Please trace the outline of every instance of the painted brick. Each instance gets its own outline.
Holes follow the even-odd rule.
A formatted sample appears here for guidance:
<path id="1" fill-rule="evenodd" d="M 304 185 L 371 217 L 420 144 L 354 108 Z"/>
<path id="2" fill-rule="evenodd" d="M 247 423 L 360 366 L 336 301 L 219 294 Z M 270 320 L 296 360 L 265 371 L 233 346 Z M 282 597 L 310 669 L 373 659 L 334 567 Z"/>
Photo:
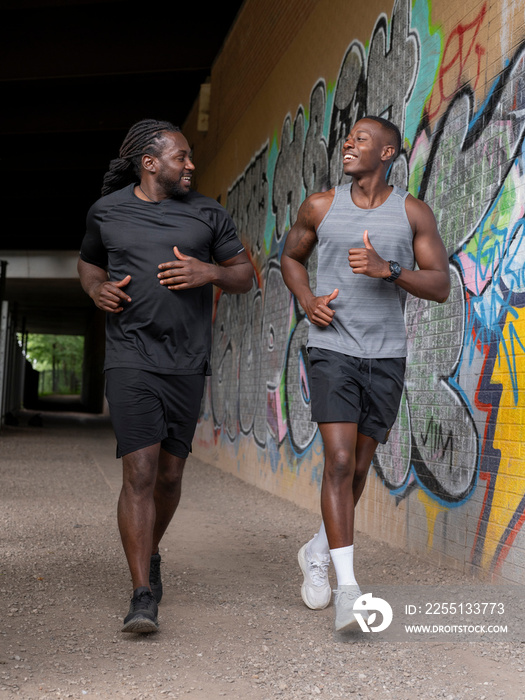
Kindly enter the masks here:
<path id="1" fill-rule="evenodd" d="M 382 540 L 488 579 L 522 580 L 525 568 L 525 538 L 522 532 L 525 497 L 525 243 L 524 238 L 525 178 L 522 155 L 525 132 L 525 25 L 521 3 L 433 0 L 370 1 L 357 16 L 347 0 L 246 0 L 211 74 L 210 132 L 197 133 L 194 113 L 183 128 L 194 148 L 200 190 L 220 200 L 231 212 L 256 271 L 252 292 L 240 299 L 224 294 L 216 297 L 212 375 L 193 450 L 200 457 L 267 490 L 318 512 L 324 453 L 316 425 L 310 421 L 304 312 L 283 285 L 278 262 L 285 236 L 306 193 L 339 183 L 341 139 L 356 116 L 374 108 L 381 109 L 402 128 L 405 150 L 391 176 L 432 207 L 449 256 L 453 284 L 450 298 L 443 306 L 407 298 L 406 314 L 409 344 L 405 398 L 390 442 L 379 449 L 356 515 L 356 528 Z M 314 285 L 316 254 L 307 265 Z M 382 30 L 387 33 L 386 54 L 379 37 Z"/>

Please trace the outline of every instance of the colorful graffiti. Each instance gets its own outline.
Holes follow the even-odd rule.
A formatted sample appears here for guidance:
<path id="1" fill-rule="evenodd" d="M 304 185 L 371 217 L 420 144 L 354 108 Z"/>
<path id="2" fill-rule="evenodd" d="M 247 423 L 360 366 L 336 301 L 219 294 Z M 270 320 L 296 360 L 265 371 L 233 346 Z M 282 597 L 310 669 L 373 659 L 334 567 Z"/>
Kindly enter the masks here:
<path id="1" fill-rule="evenodd" d="M 525 478 L 520 474 L 523 455 L 525 325 L 525 237 L 524 216 L 525 44 L 518 47 L 481 101 L 476 97 L 480 81 L 480 59 L 484 52 L 479 35 L 487 14 L 483 4 L 474 19 L 445 37 L 429 22 L 427 1 L 396 1 L 390 21 L 383 14 L 378 18 L 367 47 L 353 40 L 343 59 L 337 80 L 330 90 L 322 79 L 312 88 L 308 110 L 301 106 L 284 120 L 281 131 L 259 151 L 228 193 L 227 205 L 238 226 L 258 276 L 251 293 L 242 297 L 218 296 L 214 325 L 211 408 L 216 437 L 234 443 L 242 437 L 253 440 L 260 449 L 275 453 L 287 448 L 299 459 L 313 449 L 318 427 L 310 421 L 305 346 L 309 323 L 282 281 L 278 261 L 287 231 L 304 196 L 342 182 L 341 143 L 355 120 L 368 113 L 389 116 L 405 134 L 405 149 L 392 168 L 389 179 L 431 205 L 448 252 L 453 285 L 449 300 L 442 305 L 409 297 L 406 309 L 409 349 L 406 383 L 400 414 L 389 443 L 378 450 L 373 467 L 398 503 L 418 488 L 430 513 L 464 506 L 477 488 L 485 489 L 470 559 L 473 565 L 495 571 L 501 566 L 525 518 Z M 315 286 L 316 254 L 307 264 Z M 467 64 L 472 68 L 468 82 L 463 79 Z"/>

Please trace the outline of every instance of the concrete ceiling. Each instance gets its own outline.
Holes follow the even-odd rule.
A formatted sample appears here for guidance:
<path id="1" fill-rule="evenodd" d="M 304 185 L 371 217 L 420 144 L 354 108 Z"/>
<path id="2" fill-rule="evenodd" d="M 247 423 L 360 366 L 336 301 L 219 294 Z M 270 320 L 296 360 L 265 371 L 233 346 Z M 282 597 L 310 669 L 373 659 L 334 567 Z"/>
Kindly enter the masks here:
<path id="1" fill-rule="evenodd" d="M 200 86 L 209 77 L 212 66 L 243 1 L 208 4 L 153 1 L 140 3 L 117 0 L 2 0 L 2 40 L 0 44 L 0 83 L 3 107 L 0 111 L 0 134 L 2 141 L 2 232 L 0 236 L 0 260 L 4 251 L 77 251 L 84 233 L 86 213 L 91 203 L 98 198 L 103 176 L 131 124 L 141 118 L 159 118 L 182 124 L 198 95 Z M 79 314 L 92 303 L 78 292 L 78 281 L 43 280 L 10 282 L 9 269 L 6 278 L 6 298 L 24 305 L 20 316 L 29 332 L 79 332 L 70 325 L 78 298 Z"/>

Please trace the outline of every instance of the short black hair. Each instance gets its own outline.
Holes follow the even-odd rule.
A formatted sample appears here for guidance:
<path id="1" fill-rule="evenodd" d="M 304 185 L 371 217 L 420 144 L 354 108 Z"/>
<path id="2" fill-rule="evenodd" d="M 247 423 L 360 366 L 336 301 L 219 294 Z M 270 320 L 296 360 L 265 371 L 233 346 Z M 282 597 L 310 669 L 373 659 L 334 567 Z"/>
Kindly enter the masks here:
<path id="1" fill-rule="evenodd" d="M 399 128 L 395 124 L 388 120 L 382 117 L 370 115 L 366 115 L 363 119 L 367 119 L 375 121 L 382 125 L 384 129 L 388 131 L 393 139 L 395 148 L 395 152 L 393 160 L 398 156 L 401 150 L 402 143 L 402 139 L 401 134 Z"/>
<path id="2" fill-rule="evenodd" d="M 119 150 L 119 157 L 110 162 L 109 169 L 103 179 L 102 195 L 106 195 L 135 181 L 140 179 L 141 164 L 142 156 L 147 153 L 158 157 L 162 151 L 162 141 L 166 132 L 180 132 L 180 128 L 167 121 L 162 121 L 151 119 L 144 119 L 134 124 L 129 130 Z"/>

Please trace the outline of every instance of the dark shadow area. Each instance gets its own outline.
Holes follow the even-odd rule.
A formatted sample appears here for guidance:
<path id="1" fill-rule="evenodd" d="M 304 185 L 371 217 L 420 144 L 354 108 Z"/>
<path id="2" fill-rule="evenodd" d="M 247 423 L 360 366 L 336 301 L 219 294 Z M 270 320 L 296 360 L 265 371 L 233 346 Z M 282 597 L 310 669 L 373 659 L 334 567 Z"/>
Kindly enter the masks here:
<path id="1" fill-rule="evenodd" d="M 35 403 L 31 406 L 31 410 L 42 411 L 65 412 L 88 412 L 84 404 L 82 403 L 80 395 L 50 395 L 44 397 L 38 398 Z"/>
<path id="2" fill-rule="evenodd" d="M 17 435 L 19 430 L 21 435 L 28 435 L 28 429 L 36 428 L 69 429 L 81 428 L 82 431 L 110 430 L 113 437 L 110 417 L 106 414 L 99 414 L 84 412 L 73 403 L 74 409 L 70 410 L 68 403 L 58 401 L 55 405 L 51 400 L 46 408 L 39 411 L 22 408 L 12 416 L 14 420 L 5 422 L 0 431 L 0 438 L 2 434 Z M 56 397 L 61 399 L 66 397 Z"/>
<path id="3" fill-rule="evenodd" d="M 96 414 L 88 410 L 81 400 L 81 397 L 76 395 L 50 395 L 35 401 L 30 407 L 26 407 L 13 412 L 8 412 L 4 418 L 4 422 L 5 426 L 15 427 L 19 426 L 42 427 L 49 418 L 56 418 L 55 413 L 59 416 L 65 416 L 65 414 L 72 414 L 73 419 L 82 417 L 80 414 L 85 414 L 93 417 L 98 416 L 105 421 L 109 420 L 109 416 L 104 416 L 101 414 Z"/>

